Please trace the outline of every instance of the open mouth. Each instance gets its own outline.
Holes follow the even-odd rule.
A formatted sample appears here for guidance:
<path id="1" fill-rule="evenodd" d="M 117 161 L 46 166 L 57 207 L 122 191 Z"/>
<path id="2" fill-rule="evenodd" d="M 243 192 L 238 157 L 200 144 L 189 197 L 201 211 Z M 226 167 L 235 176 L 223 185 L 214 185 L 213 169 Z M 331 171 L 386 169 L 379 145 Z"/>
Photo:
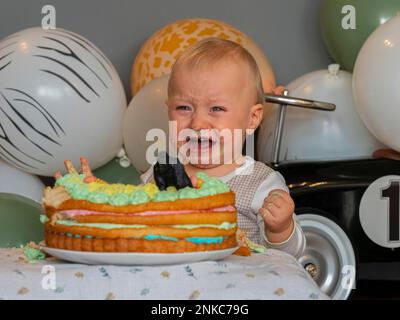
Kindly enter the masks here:
<path id="1" fill-rule="evenodd" d="M 217 142 L 216 140 L 211 137 L 187 137 L 186 140 L 190 145 L 191 150 L 192 149 L 203 150 L 207 150 L 213 148 L 213 147 Z"/>

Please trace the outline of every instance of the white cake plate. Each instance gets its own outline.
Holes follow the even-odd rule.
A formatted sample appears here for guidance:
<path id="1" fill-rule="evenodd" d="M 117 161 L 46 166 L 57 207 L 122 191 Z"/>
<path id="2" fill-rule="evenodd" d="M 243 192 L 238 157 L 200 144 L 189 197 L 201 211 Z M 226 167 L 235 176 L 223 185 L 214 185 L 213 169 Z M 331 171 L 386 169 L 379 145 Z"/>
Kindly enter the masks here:
<path id="1" fill-rule="evenodd" d="M 42 249 L 45 253 L 62 260 L 77 263 L 93 265 L 124 265 L 128 266 L 137 265 L 166 265 L 190 263 L 209 260 L 214 261 L 223 259 L 229 256 L 239 248 L 237 247 L 221 250 L 180 253 L 152 253 L 108 252 L 91 252 L 67 250 L 47 247 L 43 246 Z"/>

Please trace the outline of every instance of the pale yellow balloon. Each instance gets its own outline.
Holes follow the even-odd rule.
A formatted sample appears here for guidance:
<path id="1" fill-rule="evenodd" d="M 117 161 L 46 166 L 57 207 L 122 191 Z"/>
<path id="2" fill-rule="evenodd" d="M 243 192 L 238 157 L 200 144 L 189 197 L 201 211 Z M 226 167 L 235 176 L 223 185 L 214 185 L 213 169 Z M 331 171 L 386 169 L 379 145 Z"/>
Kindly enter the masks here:
<path id="1" fill-rule="evenodd" d="M 156 32 L 144 43 L 135 59 L 131 73 L 131 89 L 134 96 L 143 86 L 152 80 L 161 76 L 169 74 L 172 66 L 175 61 L 180 54 L 191 45 L 205 38 L 212 37 L 216 37 L 233 41 L 241 45 L 249 51 L 254 57 L 259 67 L 263 81 L 264 91 L 269 93 L 275 86 L 275 76 L 271 65 L 265 55 L 252 39 L 234 27 L 226 23 L 216 20 L 200 18 L 179 20 L 171 24 L 164 27 Z"/>

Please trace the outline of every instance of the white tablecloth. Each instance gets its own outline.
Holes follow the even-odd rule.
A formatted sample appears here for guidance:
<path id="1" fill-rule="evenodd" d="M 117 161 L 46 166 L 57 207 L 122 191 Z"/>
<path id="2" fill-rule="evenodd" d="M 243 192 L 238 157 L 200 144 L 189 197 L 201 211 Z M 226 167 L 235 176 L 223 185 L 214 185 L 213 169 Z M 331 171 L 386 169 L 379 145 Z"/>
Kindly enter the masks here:
<path id="1" fill-rule="evenodd" d="M 187 264 L 163 266 L 93 266 L 69 263 L 51 258 L 39 261 L 33 264 L 28 262 L 23 253 L 22 249 L 0 249 L 0 299 L 164 299 L 171 300 L 198 299 L 202 300 L 213 299 L 219 300 L 254 299 L 327 299 L 326 295 L 322 293 L 305 270 L 301 267 L 293 257 L 285 253 L 274 250 L 269 250 L 264 254 L 254 254 L 249 257 L 232 256 L 220 261 L 209 261 Z"/>

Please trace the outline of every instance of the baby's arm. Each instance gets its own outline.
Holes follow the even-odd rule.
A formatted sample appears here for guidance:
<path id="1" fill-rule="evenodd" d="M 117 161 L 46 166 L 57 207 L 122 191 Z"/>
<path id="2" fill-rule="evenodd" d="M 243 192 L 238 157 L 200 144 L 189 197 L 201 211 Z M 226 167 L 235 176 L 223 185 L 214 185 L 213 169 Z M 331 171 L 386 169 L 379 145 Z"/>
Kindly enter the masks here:
<path id="1" fill-rule="evenodd" d="M 252 209 L 257 215 L 257 220 L 260 231 L 260 239 L 267 247 L 282 250 L 296 257 L 300 257 L 305 249 L 306 242 L 305 237 L 300 225 L 297 221 L 291 205 L 292 200 L 287 192 L 289 191 L 281 174 L 275 171 L 269 175 L 267 179 L 260 185 L 255 194 L 252 204 Z M 271 201 L 284 208 L 283 217 L 279 217 L 282 209 L 274 208 L 275 205 L 267 207 L 271 204 Z M 265 214 L 266 218 L 261 215 L 260 211 L 263 211 L 268 208 L 269 213 Z M 280 193 L 280 195 L 275 195 L 275 192 Z M 264 210 L 259 209 L 264 207 Z M 286 212 L 288 210 L 291 212 Z"/>

